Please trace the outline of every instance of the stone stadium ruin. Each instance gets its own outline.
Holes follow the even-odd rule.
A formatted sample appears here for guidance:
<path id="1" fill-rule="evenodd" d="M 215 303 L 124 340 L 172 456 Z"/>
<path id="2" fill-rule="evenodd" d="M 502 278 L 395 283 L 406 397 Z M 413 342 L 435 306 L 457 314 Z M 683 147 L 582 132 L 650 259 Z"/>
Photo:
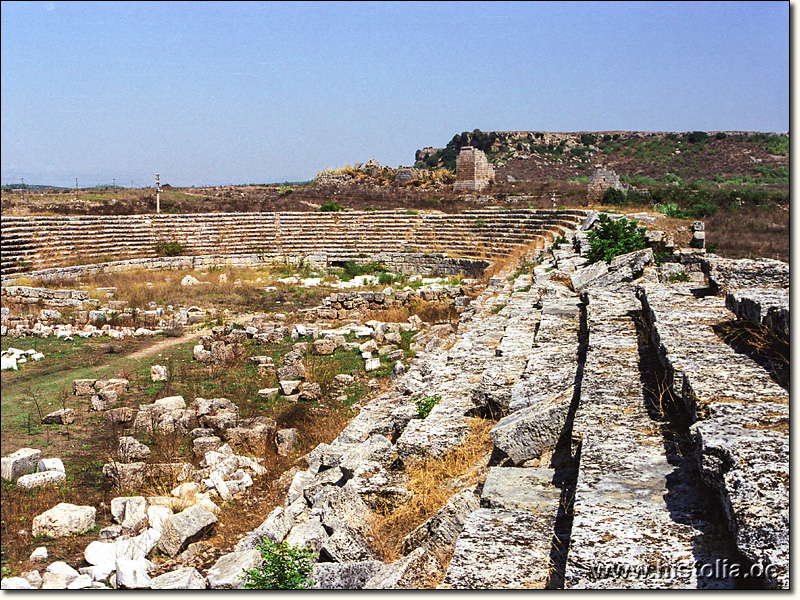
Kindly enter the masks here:
<path id="1" fill-rule="evenodd" d="M 311 576 L 319 589 L 389 589 L 426 587 L 433 576 L 439 589 L 732 589 L 745 586 L 789 589 L 789 387 L 751 350 L 725 342 L 718 334 L 720 324 L 746 320 L 789 341 L 789 265 L 773 260 L 726 260 L 698 248 L 675 249 L 662 265 L 655 262 L 654 246 L 598 265 L 587 264 L 588 235 L 598 215 L 586 210 L 521 210 L 408 214 L 404 211 L 84 217 L 2 217 L 3 300 L 47 307 L 66 300 L 83 301 L 74 290 L 54 291 L 14 285 L 18 278 L 76 280 L 90 273 L 304 261 L 329 267 L 345 261 L 380 261 L 398 272 L 479 275 L 497 260 L 505 264 L 460 315 L 457 328 L 428 343 L 386 390 L 368 403 L 332 442 L 312 449 L 292 475 L 285 500 L 207 572 L 184 566 L 155 578 L 148 576 L 146 557 L 157 548 L 179 557 L 193 537 L 217 520 L 215 502 L 205 498 L 176 515 L 159 516 L 155 506 L 136 501 L 119 514 L 137 527 L 104 550 L 135 541 L 142 550 L 108 565 L 87 549 L 88 563 L 71 577 L 93 587 L 147 588 L 226 589 L 242 587 L 241 573 L 259 563 L 258 545 L 265 539 L 313 548 L 317 560 Z M 480 485 L 453 485 L 447 505 L 407 536 L 402 558 L 382 562 L 369 546 L 369 523 L 378 505 L 408 500 L 402 469 L 417 459 L 443 457 L 464 441 L 477 421 L 491 424 L 492 453 L 483 458 Z M 219 445 L 232 429 L 245 436 L 235 407 L 203 407 L 198 403 L 146 408 L 177 427 L 181 419 L 206 418 L 208 433 L 197 446 L 206 457 L 204 482 L 215 465 L 241 459 Z M 476 150 L 462 149 L 458 164 L 472 164 L 472 172 L 459 171 L 457 186 L 476 190 L 489 179 Z M 157 257 L 154 247 L 168 240 L 186 247 L 184 256 Z M 415 417 L 416 402 L 429 396 L 441 399 L 424 419 Z M 35 587 L 27 577 L 4 578 L 3 588 Z M 334 303 L 359 300 L 341 294 L 322 308 L 335 311 Z M 182 538 L 177 531 L 192 524 L 196 528 Z M 3 458 L 4 477 L 15 468 Z M 255 329 L 238 335 L 272 335 Z M 4 312 L 4 334 L 12 325 Z M 234 333 L 218 329 L 219 340 Z M 84 264 L 67 266 L 78 255 Z"/>

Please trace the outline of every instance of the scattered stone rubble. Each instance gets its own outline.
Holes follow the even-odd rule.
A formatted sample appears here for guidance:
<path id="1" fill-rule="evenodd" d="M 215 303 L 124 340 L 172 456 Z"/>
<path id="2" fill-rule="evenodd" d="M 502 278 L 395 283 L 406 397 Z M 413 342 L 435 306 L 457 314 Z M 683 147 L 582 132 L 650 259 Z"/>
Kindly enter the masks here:
<path id="1" fill-rule="evenodd" d="M 242 465 L 229 444 L 209 449 L 239 427 L 236 409 L 222 400 L 197 399 L 187 408 L 182 398 L 162 399 L 141 410 L 135 421 L 144 427 L 178 430 L 193 436 L 204 465 L 166 499 L 116 498 L 114 541 L 102 555 L 115 558 L 103 562 L 87 547 L 88 567 L 75 572 L 52 566 L 38 584 L 35 576 L 3 580 L 3 588 L 67 586 L 88 574 L 80 586 L 231 589 L 241 587 L 243 571 L 259 564 L 258 545 L 265 539 L 311 548 L 318 559 L 311 576 L 319 589 L 415 588 L 438 583 L 439 588 L 633 588 L 642 589 L 733 588 L 736 575 L 696 570 L 695 564 L 766 565 L 757 581 L 770 588 L 789 588 L 789 473 L 788 390 L 749 356 L 735 351 L 714 334 L 713 325 L 741 316 L 788 334 L 788 265 L 757 275 L 746 262 L 723 261 L 699 248 L 675 251 L 671 259 L 693 278 L 689 283 L 671 283 L 663 275 L 674 267 L 654 265 L 652 250 L 627 255 L 602 268 L 585 263 L 585 232 L 577 231 L 541 259 L 532 272 L 514 278 L 504 271 L 461 314 L 457 329 L 421 330 L 417 355 L 389 389 L 366 404 L 332 443 L 319 445 L 282 477 L 286 499 L 205 574 L 182 567 L 152 580 L 147 555 L 154 547 L 177 557 L 215 521 L 212 497 L 224 496 L 228 481 L 223 473 Z M 411 497 L 404 466 L 418 458 L 442 457 L 468 437 L 472 422 L 491 418 L 494 450 L 473 466 L 482 484 L 454 478 L 449 502 L 404 539 L 403 558 L 387 564 L 370 545 L 374 512 L 400 506 Z M 341 333 L 260 323 L 244 333 L 258 339 L 310 334 L 309 351 L 335 352 Z M 416 418 L 416 401 L 436 394 L 441 399 L 425 419 Z M 279 366 L 263 361 L 264 371 L 286 369 L 303 381 L 292 359 Z M 373 342 L 394 331 L 376 325 L 362 335 Z M 628 574 L 601 569 L 623 564 L 632 567 Z M 712 491 L 721 510 L 703 494 L 703 485 Z"/>

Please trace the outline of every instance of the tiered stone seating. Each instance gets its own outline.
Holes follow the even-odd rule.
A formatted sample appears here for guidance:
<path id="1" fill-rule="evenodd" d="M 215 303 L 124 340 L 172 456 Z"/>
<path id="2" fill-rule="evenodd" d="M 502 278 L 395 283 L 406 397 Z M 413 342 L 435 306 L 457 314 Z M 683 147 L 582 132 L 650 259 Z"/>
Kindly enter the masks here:
<path id="1" fill-rule="evenodd" d="M 573 436 L 581 439 L 579 472 L 575 497 L 573 525 L 564 587 L 588 589 L 677 589 L 715 587 L 730 587 L 732 582 L 700 579 L 694 562 L 713 565 L 715 560 L 728 558 L 727 554 L 716 551 L 723 546 L 724 538 L 717 537 L 699 500 L 701 496 L 668 453 L 662 429 L 648 412 L 643 388 L 636 326 L 631 315 L 641 310 L 639 303 L 630 289 L 627 293 L 596 291 L 589 292 L 587 311 L 589 343 L 581 387 L 581 398 L 573 428 Z"/>
<path id="2" fill-rule="evenodd" d="M 689 411 L 699 416 L 692 428 L 704 479 L 718 494 L 731 531 L 735 532 L 737 546 L 741 553 L 755 563 L 773 566 L 766 575 L 767 584 L 773 587 L 788 588 L 789 542 L 789 392 L 750 356 L 738 352 L 719 338 L 712 327 L 716 323 L 733 320 L 734 316 L 725 306 L 725 299 L 718 296 L 699 297 L 689 283 L 669 286 L 643 285 L 640 295 L 651 329 L 652 341 L 673 385 Z"/>
<path id="3" fill-rule="evenodd" d="M 541 245 L 579 223 L 584 215 L 584 211 L 504 211 L 476 210 L 454 215 L 431 213 L 410 214 L 404 211 L 320 213 L 251 213 L 184 215 L 152 215 L 77 217 L 3 217 L 2 273 L 6 276 L 24 269 L 33 270 L 141 258 L 154 258 L 158 243 L 175 242 L 185 246 L 184 254 L 194 256 L 219 256 L 258 255 L 267 259 L 305 256 L 311 254 L 325 255 L 330 261 L 365 260 L 377 253 L 440 252 L 452 257 L 487 258 L 508 255 L 516 248 L 534 243 Z"/>

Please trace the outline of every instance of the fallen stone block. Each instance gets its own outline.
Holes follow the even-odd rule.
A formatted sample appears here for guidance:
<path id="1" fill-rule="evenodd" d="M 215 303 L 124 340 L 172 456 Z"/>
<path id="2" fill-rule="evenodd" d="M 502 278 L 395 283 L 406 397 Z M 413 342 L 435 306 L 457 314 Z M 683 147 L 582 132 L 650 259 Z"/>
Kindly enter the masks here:
<path id="1" fill-rule="evenodd" d="M 235 552 L 221 556 L 207 574 L 208 587 L 211 589 L 241 589 L 243 585 L 245 572 L 255 568 L 261 564 L 262 559 L 260 550 L 255 549 Z"/>
<path id="2" fill-rule="evenodd" d="M 152 365 L 150 369 L 150 377 L 153 382 L 160 382 L 167 381 L 168 377 L 168 370 L 166 366 L 160 365 Z"/>
<path id="3" fill-rule="evenodd" d="M 217 518 L 214 514 L 202 507 L 196 505 L 190 507 L 175 515 L 164 524 L 158 547 L 168 555 L 174 557 L 191 543 L 199 539 L 217 522 Z"/>
<path id="4" fill-rule="evenodd" d="M 206 580 L 194 567 L 186 567 L 172 571 L 151 579 L 150 584 L 150 589 L 207 589 L 207 584 Z"/>
<path id="5" fill-rule="evenodd" d="M 40 487 L 58 485 L 66 482 L 66 477 L 65 473 L 58 471 L 45 471 L 21 476 L 15 484 L 22 489 L 31 489 L 35 487 Z"/>
<path id="6" fill-rule="evenodd" d="M 36 449 L 27 448 L 23 448 L 10 455 L 2 458 L 0 461 L 0 469 L 3 479 L 11 480 L 15 480 L 21 476 L 36 471 L 41 457 L 41 451 Z"/>
<path id="7" fill-rule="evenodd" d="M 34 536 L 43 535 L 54 538 L 63 537 L 68 535 L 84 533 L 95 526 L 96 508 L 89 506 L 79 506 L 67 503 L 60 503 L 54 507 L 35 517 L 32 524 L 32 532 Z"/>
<path id="8" fill-rule="evenodd" d="M 149 447 L 139 442 L 134 437 L 120 437 L 118 443 L 118 456 L 120 461 L 124 463 L 137 462 L 142 462 L 148 460 L 152 452 Z"/>
<path id="9" fill-rule="evenodd" d="M 310 520 L 295 524 L 287 536 L 285 542 L 288 546 L 293 547 L 306 548 L 318 553 L 323 546 L 328 540 L 329 536 L 325 529 L 319 521 L 315 519 L 308 519 Z"/>
<path id="10" fill-rule="evenodd" d="M 64 425 L 72 423 L 75 421 L 75 414 L 74 409 L 69 408 L 67 409 L 62 409 L 49 413 L 42 418 L 42 424 L 59 424 Z"/>
<path id="11" fill-rule="evenodd" d="M 82 379 L 78 380 L 73 380 L 73 391 L 74 395 L 79 396 L 90 396 L 95 394 L 95 390 L 94 385 L 96 380 L 90 379 Z"/>
<path id="12" fill-rule="evenodd" d="M 570 394 L 553 398 L 545 396 L 537 401 L 532 400 L 529 406 L 501 419 L 490 432 L 490 437 L 497 448 L 506 453 L 516 465 L 520 465 L 527 460 L 540 457 L 544 451 L 554 448 L 565 426 L 572 398 Z"/>
<path id="13" fill-rule="evenodd" d="M 448 501 L 445 506 L 404 538 L 403 543 L 403 552 L 408 554 L 417 548 L 426 548 L 436 555 L 447 555 L 451 553 L 467 519 L 471 513 L 480 508 L 480 500 L 475 487 L 471 487 L 454 494 Z"/>
<path id="14" fill-rule="evenodd" d="M 67 473 L 66 472 L 63 462 L 58 458 L 47 458 L 39 461 L 37 467 L 40 472 L 53 471 L 58 471 L 63 473 Z"/>
<path id="15" fill-rule="evenodd" d="M 320 559 L 324 562 L 354 562 L 380 559 L 375 552 L 371 549 L 363 534 L 348 526 L 342 526 L 335 530 L 331 536 L 325 538 L 320 550 Z"/>
<path id="16" fill-rule="evenodd" d="M 118 462 L 110 463 L 104 465 L 102 471 L 103 476 L 107 477 L 117 489 L 121 490 L 138 488 L 143 484 L 145 476 L 145 463 L 141 462 L 131 463 L 126 464 Z"/>
<path id="17" fill-rule="evenodd" d="M 34 589 L 31 583 L 28 579 L 21 577 L 7 577 L 0 580 L 0 589 L 9 590 L 13 590 Z"/>
<path id="18" fill-rule="evenodd" d="M 145 559 L 141 558 L 136 560 L 124 559 L 117 559 L 116 578 L 116 587 L 124 589 L 141 589 L 150 587 L 151 578 L 148 573 L 147 564 Z"/>

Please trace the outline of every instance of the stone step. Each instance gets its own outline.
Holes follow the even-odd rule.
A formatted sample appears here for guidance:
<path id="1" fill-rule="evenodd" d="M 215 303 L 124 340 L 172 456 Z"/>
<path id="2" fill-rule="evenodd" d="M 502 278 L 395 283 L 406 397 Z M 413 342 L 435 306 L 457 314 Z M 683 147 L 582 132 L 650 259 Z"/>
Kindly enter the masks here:
<path id="1" fill-rule="evenodd" d="M 632 292 L 616 293 L 594 290 L 586 295 L 589 344 L 583 373 L 580 402 L 573 426 L 573 436 L 581 439 L 579 472 L 575 496 L 571 539 L 565 576 L 565 587 L 573 589 L 690 589 L 732 586 L 730 579 L 717 580 L 699 576 L 694 563 L 713 564 L 715 560 L 730 558 L 724 550 L 724 538 L 716 537 L 698 490 L 691 487 L 690 480 L 668 452 L 660 421 L 653 420 L 647 410 L 640 353 L 646 350 L 639 345 L 633 314 L 642 308 Z M 628 573 L 611 571 L 601 575 L 596 571 L 604 569 L 630 569 Z"/>
<path id="2" fill-rule="evenodd" d="M 553 484 L 556 471 L 546 468 L 492 467 L 488 472 L 481 496 L 481 509 L 472 513 L 465 523 L 464 529 L 458 539 L 441 589 L 499 589 L 544 588 L 551 578 L 550 552 L 555 524 L 561 501 L 561 490 Z"/>
<path id="3" fill-rule="evenodd" d="M 542 287 L 542 309 L 534 344 L 528 354 L 524 370 L 514 384 L 508 397 L 496 394 L 496 400 L 503 403 L 498 406 L 504 415 L 489 434 L 496 447 L 504 452 L 517 465 L 547 457 L 559 441 L 567 421 L 575 390 L 578 362 L 581 301 L 572 293 L 559 284 L 549 283 Z"/>

